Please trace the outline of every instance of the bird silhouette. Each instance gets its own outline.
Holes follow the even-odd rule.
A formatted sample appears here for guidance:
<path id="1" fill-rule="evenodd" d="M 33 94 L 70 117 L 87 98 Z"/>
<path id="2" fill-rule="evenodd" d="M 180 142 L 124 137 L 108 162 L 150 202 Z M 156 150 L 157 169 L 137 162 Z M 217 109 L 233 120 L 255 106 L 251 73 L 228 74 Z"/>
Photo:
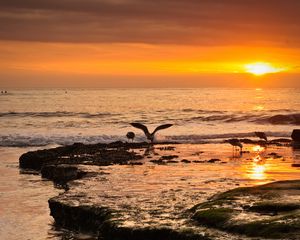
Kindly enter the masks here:
<path id="1" fill-rule="evenodd" d="M 239 139 L 230 139 L 225 142 L 227 142 L 233 146 L 233 149 L 235 149 L 235 147 L 239 147 L 240 148 L 240 152 L 242 152 L 243 146 Z"/>
<path id="2" fill-rule="evenodd" d="M 174 125 L 172 124 L 164 124 L 157 127 L 155 129 L 151 134 L 148 129 L 145 125 L 138 123 L 129 123 L 134 127 L 140 129 L 143 131 L 148 140 L 150 140 L 152 144 L 154 142 L 154 138 L 155 134 L 157 131 L 165 129 L 170 127 Z"/>
<path id="3" fill-rule="evenodd" d="M 126 135 L 126 137 L 129 139 L 127 140 L 131 139 L 133 143 L 135 137 L 135 133 L 133 132 L 128 132 Z"/>
<path id="4" fill-rule="evenodd" d="M 255 134 L 258 138 L 263 139 L 267 142 L 268 140 L 266 134 L 263 132 L 255 132 Z"/>

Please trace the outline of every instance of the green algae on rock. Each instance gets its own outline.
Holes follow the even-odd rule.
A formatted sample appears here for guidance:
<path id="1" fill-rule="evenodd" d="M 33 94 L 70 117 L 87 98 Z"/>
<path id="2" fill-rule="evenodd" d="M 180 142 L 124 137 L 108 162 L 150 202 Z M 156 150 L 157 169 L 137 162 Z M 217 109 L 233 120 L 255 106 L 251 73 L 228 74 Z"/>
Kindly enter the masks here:
<path id="1" fill-rule="evenodd" d="M 274 238 L 281 239 L 300 239 L 300 180 L 292 180 L 290 181 L 280 181 L 259 186 L 239 188 L 228 191 L 215 196 L 210 201 L 199 204 L 192 208 L 193 215 L 192 217 L 198 224 L 233 233 L 243 234 L 252 237 Z"/>

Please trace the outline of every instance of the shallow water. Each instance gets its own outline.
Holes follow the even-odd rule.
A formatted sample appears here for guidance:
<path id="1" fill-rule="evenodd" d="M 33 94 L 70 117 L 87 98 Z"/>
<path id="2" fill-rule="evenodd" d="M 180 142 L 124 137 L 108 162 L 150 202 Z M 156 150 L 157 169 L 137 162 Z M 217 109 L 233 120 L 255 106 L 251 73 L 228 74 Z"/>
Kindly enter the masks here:
<path id="1" fill-rule="evenodd" d="M 154 148 L 147 157 L 142 160 L 143 165 L 116 165 L 104 167 L 93 166 L 83 167 L 89 171 L 100 173 L 94 177 L 87 179 L 76 180 L 67 193 L 59 199 L 75 205 L 97 205 L 111 209 L 117 213 L 115 217 L 120 225 L 135 227 L 167 227 L 180 230 L 191 227 L 188 221 L 188 216 L 186 211 L 195 205 L 204 201 L 213 195 L 231 189 L 242 186 L 252 186 L 279 180 L 299 179 L 300 168 L 295 168 L 291 165 L 298 161 L 293 155 L 298 151 L 288 147 L 272 147 L 264 148 L 257 146 L 247 145 L 245 149 L 248 153 L 232 155 L 231 147 L 223 144 L 207 144 L 203 145 L 191 144 L 175 145 L 176 149 L 171 151 Z M 163 164 L 156 164 L 150 161 L 165 155 L 178 155 L 178 158 L 173 158 L 175 162 Z M 214 163 L 204 162 L 193 162 L 210 160 L 212 157 L 221 160 Z M 184 159 L 189 159 L 190 163 L 180 162 Z M 197 231 L 206 231 L 199 227 Z"/>
<path id="2" fill-rule="evenodd" d="M 137 134 L 137 140 L 144 140 L 143 134 L 138 130 L 132 128 L 128 123 L 136 121 L 149 125 L 151 130 L 161 123 L 173 123 L 174 126 L 161 132 L 157 140 L 166 140 L 179 141 L 185 143 L 201 143 L 231 137 L 246 137 L 253 136 L 253 132 L 259 130 L 267 132 L 270 137 L 289 137 L 293 129 L 300 125 L 300 89 L 124 89 L 72 90 L 55 89 L 51 90 L 10 90 L 8 94 L 0 94 L 0 146 L 30 146 L 79 142 L 91 143 L 98 142 L 108 142 L 118 140 L 125 140 L 125 132 L 134 130 Z"/>
<path id="3" fill-rule="evenodd" d="M 24 171 L 19 169 L 19 164 L 18 159 L 21 154 L 30 150 L 34 150 L 37 148 L 6 148 L 0 147 L 0 154 L 1 158 L 0 165 L 0 239 L 15 240 L 42 239 L 51 239 L 55 240 L 64 239 L 89 239 L 89 236 L 62 229 L 55 226 L 53 219 L 50 215 L 50 211 L 48 205 L 48 199 L 55 196 L 64 191 L 54 187 L 52 181 L 44 180 L 35 171 Z"/>
<path id="4" fill-rule="evenodd" d="M 177 228 L 185 225 L 186 217 L 182 214 L 187 209 L 216 193 L 240 186 L 250 186 L 277 180 L 283 180 L 299 178 L 300 168 L 291 167 L 293 163 L 300 163 L 300 151 L 287 147 L 274 147 L 265 149 L 247 145 L 246 150 L 251 152 L 241 155 L 232 153 L 232 149 L 229 145 L 219 144 L 183 144 L 174 146 L 176 150 L 166 150 L 160 146 L 150 150 L 150 156 L 145 156 L 142 166 L 128 166 L 88 167 L 92 171 L 96 170 L 100 174 L 87 182 L 78 179 L 79 186 L 71 189 L 67 196 L 82 194 L 89 198 L 81 198 L 88 204 L 99 203 L 104 206 L 108 206 L 123 212 L 124 225 L 144 226 L 148 224 L 152 226 L 157 224 Z M 56 196 L 63 191 L 54 187 L 51 181 L 42 180 L 39 175 L 21 173 L 18 167 L 18 158 L 24 152 L 32 150 L 28 148 L 2 148 L 0 150 L 1 155 L 0 168 L 0 208 L 1 212 L 0 223 L 0 239 L 89 239 L 88 235 L 82 235 L 65 230 L 54 228 L 53 219 L 49 215 L 49 210 L 47 200 L 51 197 Z M 158 165 L 149 161 L 165 155 L 179 155 L 175 160 L 179 163 L 168 163 L 164 165 Z M 204 161 L 213 158 L 219 158 L 222 162 L 210 163 L 197 163 L 192 161 Z M 268 154 L 274 152 L 284 157 L 275 158 Z M 181 159 L 189 159 L 192 163 L 182 163 Z M 258 156 L 262 157 L 257 161 Z"/>

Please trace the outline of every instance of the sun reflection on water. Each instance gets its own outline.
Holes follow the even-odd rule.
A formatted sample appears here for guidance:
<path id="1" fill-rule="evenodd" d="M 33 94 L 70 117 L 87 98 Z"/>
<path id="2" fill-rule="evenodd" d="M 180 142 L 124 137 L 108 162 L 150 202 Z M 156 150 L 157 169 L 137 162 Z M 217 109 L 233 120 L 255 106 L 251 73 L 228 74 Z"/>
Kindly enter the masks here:
<path id="1" fill-rule="evenodd" d="M 262 159 L 259 155 L 253 158 L 253 162 L 258 163 L 262 161 Z"/>
<path id="2" fill-rule="evenodd" d="M 254 152 L 255 154 L 256 155 L 252 157 L 252 161 L 247 172 L 247 176 L 251 179 L 256 180 L 264 180 L 267 178 L 266 173 L 265 174 L 267 168 L 265 163 L 267 163 L 262 155 L 266 148 L 259 145 L 256 145 L 252 147 L 253 154 Z"/>
<path id="3" fill-rule="evenodd" d="M 266 179 L 266 173 L 265 175 L 266 167 L 265 165 L 261 165 L 256 163 L 253 163 L 253 167 L 250 175 L 250 178 L 256 180 L 262 180 Z"/>
<path id="4" fill-rule="evenodd" d="M 259 145 L 256 145 L 252 147 L 252 151 L 253 151 L 259 154 L 260 153 L 264 151 L 265 149 L 266 148 Z"/>
<path id="5" fill-rule="evenodd" d="M 255 105 L 253 109 L 256 111 L 260 111 L 264 110 L 264 106 L 262 105 L 256 105 L 256 107 Z"/>

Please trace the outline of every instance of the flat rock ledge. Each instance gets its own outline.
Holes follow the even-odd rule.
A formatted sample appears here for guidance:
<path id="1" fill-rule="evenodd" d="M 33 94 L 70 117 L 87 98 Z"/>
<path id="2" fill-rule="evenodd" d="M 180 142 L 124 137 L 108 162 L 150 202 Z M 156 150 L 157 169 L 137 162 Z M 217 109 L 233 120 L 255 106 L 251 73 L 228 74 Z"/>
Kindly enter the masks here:
<path id="1" fill-rule="evenodd" d="M 56 197 L 49 199 L 50 213 L 58 226 L 74 230 L 95 233 L 99 239 L 109 240 L 192 240 L 227 239 L 249 239 L 246 237 L 255 237 L 255 239 L 300 239 L 300 180 L 276 182 L 260 186 L 234 189 L 215 196 L 208 201 L 197 204 L 191 209 L 182 210 L 186 220 L 185 227 L 176 228 L 161 226 L 138 226 L 124 225 L 120 217 L 121 212 L 101 205 L 99 201 L 95 203 L 86 199 L 84 193 L 77 192 L 70 194 L 70 191 L 80 183 L 75 179 L 92 179 L 94 175 L 108 174 L 99 172 L 98 166 L 105 166 L 115 164 L 131 164 L 144 157 L 136 153 L 131 149 L 147 149 L 150 145 L 146 143 L 127 143 L 118 142 L 109 144 L 97 144 L 87 145 L 79 143 L 68 146 L 25 153 L 20 158 L 20 168 L 33 169 L 41 172 L 42 176 L 56 182 L 66 184 L 65 192 Z M 220 232 L 223 238 L 218 238 Z"/>
<path id="2" fill-rule="evenodd" d="M 192 217 L 197 224 L 236 234 L 242 234 L 251 237 L 278 239 L 300 239 L 300 180 L 294 180 L 292 181 L 281 181 L 255 187 L 248 187 L 234 189 L 223 193 L 213 197 L 210 201 L 198 204 L 191 209 L 192 213 Z"/>
<path id="3" fill-rule="evenodd" d="M 63 227 L 79 231 L 97 233 L 98 239 L 117 240 L 151 240 L 155 239 L 160 240 L 209 240 L 209 237 L 198 234 L 188 230 L 184 231 L 177 231 L 170 228 L 149 228 L 151 227 L 141 228 L 127 227 L 121 226 L 116 218 L 117 212 L 101 206 L 77 205 L 68 200 L 63 202 L 59 196 L 48 200 L 51 214 L 55 220 L 56 224 Z"/>
<path id="4" fill-rule="evenodd" d="M 91 144 L 87 145 L 82 143 L 75 143 L 71 145 L 54 148 L 27 152 L 22 155 L 19 160 L 19 164 L 20 168 L 27 169 L 31 169 L 39 171 L 46 165 L 55 165 L 57 166 L 61 164 L 78 164 L 93 165 L 104 166 L 114 164 L 127 164 L 128 161 L 141 159 L 143 157 L 133 152 L 129 152 L 128 149 L 145 148 L 149 147 L 149 144 L 145 143 L 132 143 L 114 142 L 109 144 Z"/>

